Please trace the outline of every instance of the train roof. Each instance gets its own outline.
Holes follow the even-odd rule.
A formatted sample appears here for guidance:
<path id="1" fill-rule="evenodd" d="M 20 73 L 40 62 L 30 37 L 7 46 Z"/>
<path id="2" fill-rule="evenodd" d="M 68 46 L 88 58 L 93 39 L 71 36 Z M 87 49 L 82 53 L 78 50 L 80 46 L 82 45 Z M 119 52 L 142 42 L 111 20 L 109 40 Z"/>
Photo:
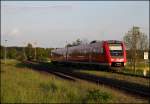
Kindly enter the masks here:
<path id="1" fill-rule="evenodd" d="M 82 44 L 74 46 L 68 47 L 69 49 L 78 48 L 76 47 L 80 48 L 85 46 L 89 47 L 93 46 L 91 47 L 95 46 L 94 47 L 99 45 L 100 44 L 104 42 L 106 42 L 110 44 L 112 43 L 113 44 L 117 44 L 122 43 L 122 41 L 116 40 L 104 40 L 102 41 L 98 40 L 94 40 L 92 41 L 88 44 Z M 54 52 L 64 50 L 65 51 L 67 47 L 65 48 L 57 48 L 52 50 L 52 52 Z"/>
<path id="2" fill-rule="evenodd" d="M 108 43 L 122 43 L 122 41 L 116 40 L 107 40 Z"/>

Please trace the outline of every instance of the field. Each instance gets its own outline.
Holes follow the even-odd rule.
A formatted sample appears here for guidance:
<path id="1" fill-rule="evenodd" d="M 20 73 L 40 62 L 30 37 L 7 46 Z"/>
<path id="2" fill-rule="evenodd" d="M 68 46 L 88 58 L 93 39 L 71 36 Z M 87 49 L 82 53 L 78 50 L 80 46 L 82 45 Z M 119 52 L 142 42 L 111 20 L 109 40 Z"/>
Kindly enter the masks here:
<path id="1" fill-rule="evenodd" d="M 148 100 L 145 99 L 141 99 L 137 97 L 130 96 L 118 91 L 113 90 L 103 85 L 99 85 L 94 84 L 84 81 L 70 81 L 60 78 L 49 73 L 36 71 L 31 69 L 32 68 L 27 67 L 22 64 L 20 64 L 21 62 L 14 60 L 7 60 L 6 64 L 5 65 L 2 59 L 1 62 L 1 71 L 0 69 L 1 77 L 1 103 L 122 103 L 120 102 L 127 103 L 148 103 Z"/>

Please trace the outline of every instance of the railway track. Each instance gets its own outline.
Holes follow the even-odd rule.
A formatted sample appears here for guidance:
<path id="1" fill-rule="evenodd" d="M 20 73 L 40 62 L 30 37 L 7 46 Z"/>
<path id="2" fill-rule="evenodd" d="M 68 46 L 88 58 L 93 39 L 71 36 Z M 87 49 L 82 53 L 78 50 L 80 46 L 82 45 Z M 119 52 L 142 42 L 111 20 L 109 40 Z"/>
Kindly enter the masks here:
<path id="1" fill-rule="evenodd" d="M 145 98 L 149 98 L 150 94 L 150 92 L 149 87 L 140 85 L 136 83 L 133 83 L 125 81 L 120 81 L 115 79 L 107 78 L 102 77 L 88 74 L 76 72 L 73 72 L 72 69 L 64 67 L 57 66 L 53 67 L 55 66 L 46 66 L 40 63 L 33 62 L 29 62 L 28 60 L 28 62 L 24 62 L 24 63 L 29 65 L 30 67 L 32 66 L 35 70 L 35 68 L 41 71 L 41 70 L 44 71 L 49 72 L 60 77 L 70 80 L 75 81 L 79 79 L 84 80 L 95 83 L 99 84 L 103 84 L 112 88 L 123 91 L 126 93 Z"/>
<path id="2" fill-rule="evenodd" d="M 99 66 L 94 67 L 96 66 L 90 66 L 85 64 L 84 66 L 84 64 L 82 65 L 83 66 L 72 64 L 68 65 L 67 63 L 67 65 L 62 63 L 63 64 L 60 63 L 56 65 L 60 65 L 58 66 L 62 65 L 66 67 L 79 69 L 80 71 L 81 68 L 82 67 L 82 70 L 87 69 L 98 71 L 107 72 L 118 74 L 128 76 L 141 78 L 150 79 L 150 76 L 148 75 L 146 76 L 132 73 L 120 71 L 115 70 L 111 71 L 108 71 L 106 68 L 102 70 Z M 80 66 L 80 67 L 77 67 L 79 66 Z"/>
<path id="3" fill-rule="evenodd" d="M 107 68 L 105 71 L 104 69 L 102 70 L 98 67 L 97 69 L 97 67 L 92 70 L 94 70 L 106 72 L 114 73 L 127 76 L 137 77 L 141 78 L 150 79 L 150 76 L 139 75 L 131 73 L 126 73 L 122 71 L 107 71 Z M 86 65 L 85 68 L 88 68 Z M 90 69 L 91 69 L 91 68 L 90 67 Z M 101 70 L 98 70 L 99 69 Z"/>
<path id="4" fill-rule="evenodd" d="M 131 73 L 127 73 L 120 71 L 108 71 L 107 69 L 103 70 L 105 69 L 102 70 L 98 67 L 93 68 L 95 67 L 91 67 L 87 65 L 83 66 L 82 65 L 83 68 L 82 69 L 83 71 L 85 67 L 86 69 L 90 67 L 90 70 L 100 71 L 113 73 L 127 76 L 136 77 L 148 79 L 150 79 L 150 76 L 139 75 Z M 61 65 L 62 65 L 66 67 L 79 69 L 80 71 L 81 67 L 80 68 L 76 66 L 69 65 L 67 64 L 68 65 L 62 64 Z M 42 64 L 44 64 L 44 62 L 39 62 Z M 61 66 L 59 65 L 61 64 L 56 64 L 58 65 Z M 37 61 L 32 61 L 35 62 Z M 80 65 L 79 64 L 79 66 L 80 66 Z"/>
<path id="5" fill-rule="evenodd" d="M 25 61 L 22 63 L 24 63 L 30 67 L 33 68 L 35 68 L 39 71 L 45 71 L 60 77 L 64 79 L 71 80 L 71 81 L 75 81 L 76 79 L 72 77 L 59 72 L 55 70 L 49 70 L 45 67 L 40 65 L 39 63 L 29 61 Z"/>

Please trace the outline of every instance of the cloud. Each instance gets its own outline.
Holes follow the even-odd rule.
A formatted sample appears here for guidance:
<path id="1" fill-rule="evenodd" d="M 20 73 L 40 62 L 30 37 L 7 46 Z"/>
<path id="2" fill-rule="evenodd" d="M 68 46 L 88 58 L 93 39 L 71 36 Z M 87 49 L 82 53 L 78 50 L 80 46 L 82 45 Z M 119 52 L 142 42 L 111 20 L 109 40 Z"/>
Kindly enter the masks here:
<path id="1" fill-rule="evenodd" d="M 71 10 L 72 9 L 72 5 L 58 4 L 60 5 L 56 4 L 58 5 L 48 5 L 44 4 L 46 5 L 33 4 L 35 5 L 31 4 L 33 5 L 29 4 L 28 5 L 26 4 L 22 4 L 18 5 L 12 4 L 3 4 L 2 7 L 2 9 L 9 10 L 7 11 L 20 10 L 44 10 L 42 9 L 46 10 L 44 9 L 55 10 Z"/>
<path id="2" fill-rule="evenodd" d="M 21 35 L 19 29 L 17 28 L 13 28 L 8 34 L 8 35 L 13 36 L 20 36 Z"/>

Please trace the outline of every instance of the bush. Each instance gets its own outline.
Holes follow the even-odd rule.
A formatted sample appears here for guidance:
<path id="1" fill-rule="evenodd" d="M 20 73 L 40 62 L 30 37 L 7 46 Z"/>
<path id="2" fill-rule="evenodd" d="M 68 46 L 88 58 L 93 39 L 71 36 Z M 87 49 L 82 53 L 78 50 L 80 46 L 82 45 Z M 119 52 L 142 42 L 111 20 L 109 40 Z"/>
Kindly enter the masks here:
<path id="1" fill-rule="evenodd" d="M 36 59 L 40 62 L 46 62 L 50 61 L 50 59 L 46 57 L 41 57 L 38 59 Z"/>
<path id="2" fill-rule="evenodd" d="M 109 102 L 107 101 L 111 99 L 111 95 L 105 92 L 98 90 L 91 90 L 89 91 L 88 92 L 88 93 L 86 97 L 87 101 L 90 102 L 103 103 Z"/>

